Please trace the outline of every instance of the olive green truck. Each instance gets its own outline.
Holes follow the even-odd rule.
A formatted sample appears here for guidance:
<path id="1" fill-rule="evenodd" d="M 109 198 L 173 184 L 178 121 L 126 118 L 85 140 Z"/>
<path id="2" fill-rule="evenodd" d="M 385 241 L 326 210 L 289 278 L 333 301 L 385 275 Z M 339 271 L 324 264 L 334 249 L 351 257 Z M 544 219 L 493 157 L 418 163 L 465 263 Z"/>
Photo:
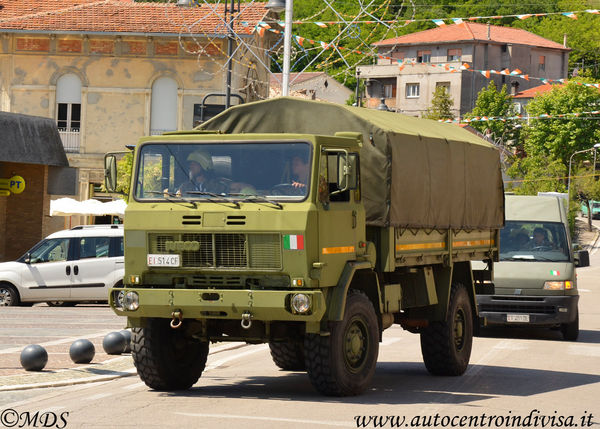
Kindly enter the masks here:
<path id="1" fill-rule="evenodd" d="M 274 363 L 284 370 L 306 371 L 314 387 L 324 395 L 356 395 L 367 388 L 373 376 L 383 331 L 395 323 L 420 336 L 422 355 L 428 371 L 437 375 L 461 375 L 468 366 L 474 329 L 477 325 L 476 290 L 489 287 L 493 261 L 498 259 L 499 230 L 504 224 L 504 196 L 497 149 L 460 127 L 391 113 L 289 98 L 281 98 L 236 106 L 205 123 L 200 129 L 142 138 L 133 150 L 133 168 L 125 220 L 125 287 L 110 290 L 110 306 L 132 326 L 132 355 L 140 377 L 149 387 L 160 390 L 187 389 L 197 382 L 205 367 L 210 342 L 268 343 Z M 114 190 L 117 174 L 115 153 L 105 157 L 107 187 Z M 484 270 L 471 270 L 471 260 L 485 261 Z"/>

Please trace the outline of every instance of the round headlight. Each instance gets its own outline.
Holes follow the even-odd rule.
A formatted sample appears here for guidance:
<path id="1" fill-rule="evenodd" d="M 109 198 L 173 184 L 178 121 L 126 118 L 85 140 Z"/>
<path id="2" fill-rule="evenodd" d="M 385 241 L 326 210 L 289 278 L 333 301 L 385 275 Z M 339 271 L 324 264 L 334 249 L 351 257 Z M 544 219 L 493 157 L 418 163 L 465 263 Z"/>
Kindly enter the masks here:
<path id="1" fill-rule="evenodd" d="M 296 312 L 301 314 L 306 313 L 310 310 L 310 298 L 307 294 L 300 293 L 293 295 L 291 302 L 292 309 Z"/>
<path id="2" fill-rule="evenodd" d="M 128 291 L 124 296 L 122 301 L 123 305 L 123 306 L 126 310 L 133 311 L 137 310 L 139 307 L 139 296 L 136 292 L 132 291 Z"/>

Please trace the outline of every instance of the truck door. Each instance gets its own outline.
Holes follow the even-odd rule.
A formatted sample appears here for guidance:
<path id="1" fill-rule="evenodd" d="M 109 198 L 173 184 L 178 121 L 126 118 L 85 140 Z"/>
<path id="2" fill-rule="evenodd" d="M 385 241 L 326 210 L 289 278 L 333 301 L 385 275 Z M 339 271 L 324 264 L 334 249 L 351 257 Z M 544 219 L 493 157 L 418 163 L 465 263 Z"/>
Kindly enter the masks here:
<path id="1" fill-rule="evenodd" d="M 364 211 L 359 201 L 360 197 L 358 186 L 358 154 L 338 149 L 322 149 L 320 156 L 319 169 L 319 202 L 321 206 L 319 212 L 319 261 L 322 265 L 320 282 L 322 286 L 329 286 L 337 284 L 338 280 L 347 261 L 356 259 L 356 255 L 359 237 L 358 232 L 358 225 L 364 224 Z M 347 168 L 347 174 L 344 180 L 344 172 Z"/>

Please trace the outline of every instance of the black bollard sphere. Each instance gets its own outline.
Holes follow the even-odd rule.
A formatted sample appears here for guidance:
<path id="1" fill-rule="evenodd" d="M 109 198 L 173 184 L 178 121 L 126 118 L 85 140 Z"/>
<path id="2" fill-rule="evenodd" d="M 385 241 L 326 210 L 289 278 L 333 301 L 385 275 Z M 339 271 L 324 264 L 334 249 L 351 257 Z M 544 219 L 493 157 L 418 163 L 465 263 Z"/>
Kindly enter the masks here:
<path id="1" fill-rule="evenodd" d="M 124 336 L 119 332 L 111 332 L 104 337 L 102 344 L 104 350 L 107 354 L 114 355 L 118 355 L 122 353 L 125 349 L 126 344 L 126 340 Z"/>
<path id="2" fill-rule="evenodd" d="M 92 342 L 86 339 L 79 339 L 72 343 L 70 347 L 69 352 L 70 357 L 74 363 L 89 363 L 93 360 L 95 353 L 95 348 Z"/>
<path id="3" fill-rule="evenodd" d="M 126 344 L 123 352 L 126 353 L 130 353 L 131 351 L 131 331 L 124 329 L 126 330 L 121 330 L 120 333 L 124 336 Z"/>
<path id="4" fill-rule="evenodd" d="M 48 359 L 48 355 L 46 350 L 42 346 L 38 345 L 29 345 L 23 349 L 20 355 L 20 362 L 23 368 L 28 371 L 40 371 L 44 368 L 47 363 Z"/>

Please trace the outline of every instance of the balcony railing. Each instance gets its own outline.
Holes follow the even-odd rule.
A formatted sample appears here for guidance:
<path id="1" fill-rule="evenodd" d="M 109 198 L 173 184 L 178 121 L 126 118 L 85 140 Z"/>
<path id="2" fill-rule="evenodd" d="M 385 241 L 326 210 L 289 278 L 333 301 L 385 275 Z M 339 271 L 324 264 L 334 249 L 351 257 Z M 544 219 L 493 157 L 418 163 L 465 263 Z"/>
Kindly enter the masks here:
<path id="1" fill-rule="evenodd" d="M 74 153 L 78 153 L 80 150 L 80 130 L 78 129 L 58 128 L 59 132 L 63 145 L 65 152 Z"/>

